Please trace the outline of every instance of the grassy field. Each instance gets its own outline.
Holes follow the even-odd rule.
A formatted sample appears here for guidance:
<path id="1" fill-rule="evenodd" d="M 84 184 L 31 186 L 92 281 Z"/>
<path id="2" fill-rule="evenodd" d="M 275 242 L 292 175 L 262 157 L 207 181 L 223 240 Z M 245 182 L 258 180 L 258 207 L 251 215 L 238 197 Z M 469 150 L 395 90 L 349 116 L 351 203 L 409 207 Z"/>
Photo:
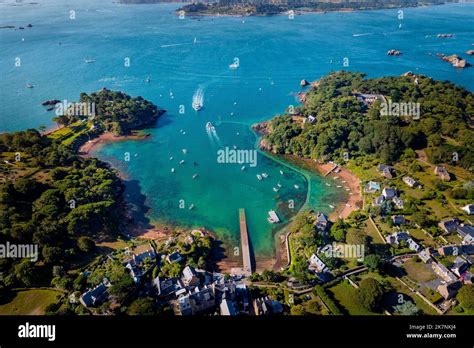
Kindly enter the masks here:
<path id="1" fill-rule="evenodd" d="M 436 275 L 430 266 L 421 262 L 415 262 L 412 258 L 404 263 L 403 267 L 407 273 L 408 277 L 417 282 L 426 282 L 431 280 L 436 279 Z"/>
<path id="2" fill-rule="evenodd" d="M 23 290 L 14 292 L 11 301 L 5 304 L 0 304 L 0 315 L 43 315 L 46 307 L 51 304 L 56 302 L 57 296 L 62 294 L 60 292 L 55 290 L 41 289 L 34 289 L 30 290 Z"/>
<path id="3" fill-rule="evenodd" d="M 338 303 L 348 311 L 350 315 L 376 315 L 376 313 L 371 312 L 358 303 L 356 297 L 356 289 L 347 281 L 343 281 L 332 287 L 327 289 L 328 291 Z"/>

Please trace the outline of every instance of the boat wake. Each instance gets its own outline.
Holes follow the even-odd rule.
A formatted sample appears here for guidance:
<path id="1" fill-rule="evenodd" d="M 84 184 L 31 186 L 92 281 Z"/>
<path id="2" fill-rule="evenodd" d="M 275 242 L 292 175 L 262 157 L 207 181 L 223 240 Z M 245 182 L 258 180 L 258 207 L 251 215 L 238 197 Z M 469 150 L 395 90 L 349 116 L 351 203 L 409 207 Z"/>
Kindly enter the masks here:
<path id="1" fill-rule="evenodd" d="M 222 143 L 215 129 L 214 125 L 210 122 L 209 121 L 206 125 L 206 130 L 208 137 L 210 140 L 212 145 L 215 146 L 216 144 L 221 147 L 223 147 Z"/>
<path id="2" fill-rule="evenodd" d="M 366 36 L 373 35 L 373 33 L 362 33 L 360 34 L 353 34 L 353 38 L 354 37 Z"/>
<path id="3" fill-rule="evenodd" d="M 197 111 L 201 109 L 203 107 L 204 95 L 204 88 L 201 86 L 199 86 L 194 93 L 192 101 L 192 105 L 193 109 Z"/>

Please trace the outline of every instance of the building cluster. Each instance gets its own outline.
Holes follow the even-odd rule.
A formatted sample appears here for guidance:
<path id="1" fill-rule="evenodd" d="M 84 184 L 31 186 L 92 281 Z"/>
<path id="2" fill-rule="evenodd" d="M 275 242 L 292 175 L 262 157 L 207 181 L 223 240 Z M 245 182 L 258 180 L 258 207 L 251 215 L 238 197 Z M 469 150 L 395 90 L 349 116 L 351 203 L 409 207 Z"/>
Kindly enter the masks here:
<path id="1" fill-rule="evenodd" d="M 451 218 L 440 221 L 437 226 L 447 235 L 457 235 L 462 242 L 458 245 L 443 246 L 438 249 L 426 248 L 413 238 L 408 231 L 402 229 L 407 222 L 405 216 L 399 214 L 391 215 L 391 221 L 396 228 L 393 233 L 385 237 L 387 244 L 406 247 L 416 253 L 423 262 L 430 265 L 437 278 L 432 287 L 446 300 L 452 299 L 464 284 L 472 284 L 472 275 L 469 269 L 474 263 L 473 255 L 474 251 L 474 227 L 469 223 L 463 223 L 457 218 Z M 374 195 L 372 206 L 381 206 L 390 201 L 395 208 L 403 209 L 403 201 L 398 195 L 397 188 L 389 187 L 383 188 L 378 181 L 368 181 L 364 187 L 364 192 Z M 392 179 L 398 176 L 394 168 L 380 163 L 376 168 L 379 175 L 386 179 Z M 442 181 L 451 181 L 451 176 L 445 166 L 435 166 L 434 175 Z M 414 189 L 422 188 L 421 184 L 411 176 L 406 175 L 400 178 L 407 187 Z M 474 204 L 469 204 L 461 208 L 466 214 L 471 215 L 474 211 Z"/>
<path id="2" fill-rule="evenodd" d="M 473 254 L 474 256 L 474 244 L 467 245 L 456 245 L 444 246 L 437 249 L 431 248 L 424 249 L 417 254 L 423 262 L 431 265 L 433 271 L 440 280 L 440 283 L 437 287 L 437 291 L 447 300 L 455 297 L 460 288 L 465 284 L 472 284 L 473 276 L 468 270 L 474 263 Z M 446 256 L 453 256 L 455 257 L 454 261 L 449 266 L 446 266 L 437 260 L 437 257 L 443 257 Z"/>
<path id="3" fill-rule="evenodd" d="M 197 269 L 190 265 L 186 265 L 179 277 L 167 278 L 161 276 L 151 277 L 145 277 L 151 268 L 149 266 L 158 262 L 176 263 L 184 261 L 184 257 L 177 251 L 171 252 L 167 255 L 158 256 L 151 244 L 136 247 L 133 252 L 127 251 L 122 264 L 129 272 L 137 288 L 146 290 L 147 294 L 156 297 L 160 303 L 169 305 L 175 315 L 182 316 L 206 314 L 231 316 L 236 315 L 260 315 L 275 314 L 283 312 L 283 305 L 267 296 L 253 299 L 244 279 L 240 276 L 228 276 L 218 273 L 212 273 L 205 270 Z M 88 308 L 97 307 L 110 299 L 107 289 L 112 285 L 106 278 L 100 285 L 83 293 L 80 297 L 80 303 Z"/>

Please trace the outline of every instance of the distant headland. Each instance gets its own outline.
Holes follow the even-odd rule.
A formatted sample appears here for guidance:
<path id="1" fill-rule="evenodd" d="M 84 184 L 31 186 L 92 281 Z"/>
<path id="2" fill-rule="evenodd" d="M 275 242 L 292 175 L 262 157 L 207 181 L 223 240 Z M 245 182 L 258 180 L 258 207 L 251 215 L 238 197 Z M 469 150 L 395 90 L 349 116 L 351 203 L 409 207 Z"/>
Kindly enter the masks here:
<path id="1" fill-rule="evenodd" d="M 300 13 L 305 12 L 351 11 L 364 10 L 387 9 L 393 8 L 426 6 L 433 5 L 437 5 L 456 1 L 436 0 L 428 0 L 424 1 L 412 0 L 388 0 L 384 1 L 380 0 L 360 1 L 338 0 L 327 1 L 315 0 L 221 0 L 212 1 L 208 0 L 194 2 L 179 0 L 175 1 L 163 0 L 120 0 L 121 3 L 128 4 L 145 4 L 158 3 L 179 2 L 188 3 L 177 10 L 178 14 L 183 12 L 192 15 L 202 15 L 217 16 L 224 15 L 237 16 L 276 15 L 292 11 Z"/>

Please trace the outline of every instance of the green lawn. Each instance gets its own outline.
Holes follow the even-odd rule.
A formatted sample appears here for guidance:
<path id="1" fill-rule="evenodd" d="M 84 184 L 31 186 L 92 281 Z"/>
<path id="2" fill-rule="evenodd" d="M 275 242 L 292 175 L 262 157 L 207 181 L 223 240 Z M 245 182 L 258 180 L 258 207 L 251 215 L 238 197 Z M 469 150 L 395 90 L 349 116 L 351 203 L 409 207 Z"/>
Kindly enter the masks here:
<path id="1" fill-rule="evenodd" d="M 57 296 L 63 294 L 60 292 L 55 290 L 39 289 L 34 289 L 32 290 L 24 290 L 15 292 L 10 302 L 0 305 L 0 315 L 43 315 L 46 307 L 51 304 L 56 302 Z"/>
<path id="2" fill-rule="evenodd" d="M 438 247 L 438 245 L 435 240 L 428 235 L 427 235 L 422 231 L 418 229 L 410 229 L 409 232 L 413 237 L 417 240 L 425 247 Z"/>
<path id="3" fill-rule="evenodd" d="M 358 303 L 356 297 L 356 290 L 349 282 L 345 280 L 332 287 L 327 289 L 328 291 L 338 303 L 348 311 L 350 315 L 376 315 L 376 313 L 371 312 Z"/>
<path id="4" fill-rule="evenodd" d="M 407 273 L 408 277 L 417 282 L 426 282 L 435 279 L 436 275 L 432 269 L 430 265 L 425 264 L 422 262 L 416 262 L 412 259 L 404 263 L 403 267 Z"/>

